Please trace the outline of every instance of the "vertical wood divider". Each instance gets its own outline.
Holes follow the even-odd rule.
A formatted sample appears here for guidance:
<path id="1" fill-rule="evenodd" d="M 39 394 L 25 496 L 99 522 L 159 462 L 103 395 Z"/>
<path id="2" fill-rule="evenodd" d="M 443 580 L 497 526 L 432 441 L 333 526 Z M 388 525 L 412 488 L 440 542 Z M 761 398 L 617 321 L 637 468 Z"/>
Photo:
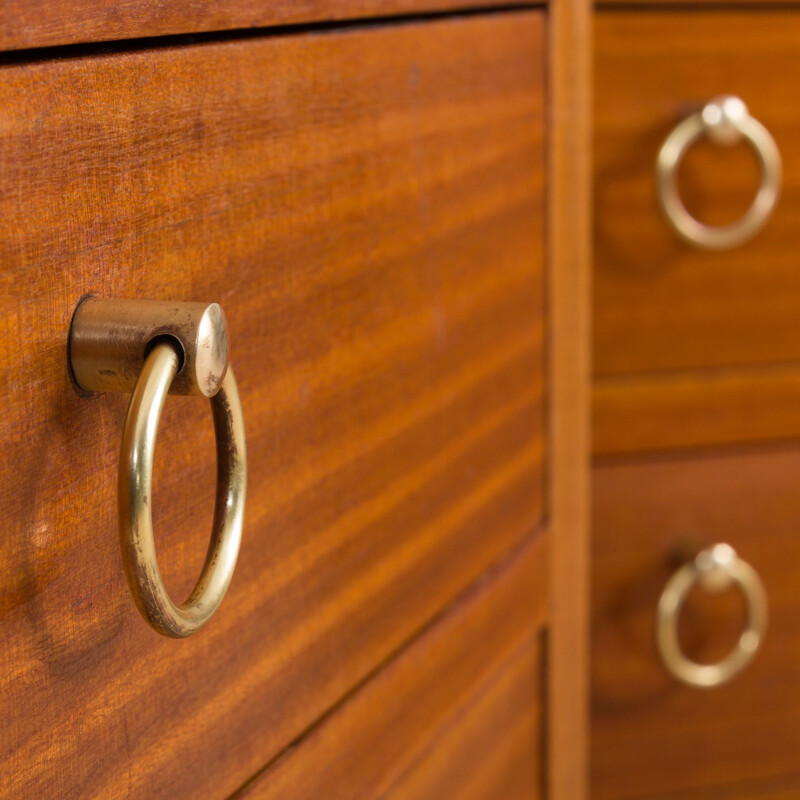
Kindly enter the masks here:
<path id="1" fill-rule="evenodd" d="M 551 536 L 550 601 L 550 626 L 548 662 L 548 762 L 547 795 L 550 800 L 583 800 L 588 796 L 589 538 L 589 389 L 590 381 L 591 137 L 590 133 L 591 63 L 591 8 L 588 0 L 551 0 L 549 12 L 549 120 L 548 231 L 550 363 L 549 428 L 549 512 Z"/>

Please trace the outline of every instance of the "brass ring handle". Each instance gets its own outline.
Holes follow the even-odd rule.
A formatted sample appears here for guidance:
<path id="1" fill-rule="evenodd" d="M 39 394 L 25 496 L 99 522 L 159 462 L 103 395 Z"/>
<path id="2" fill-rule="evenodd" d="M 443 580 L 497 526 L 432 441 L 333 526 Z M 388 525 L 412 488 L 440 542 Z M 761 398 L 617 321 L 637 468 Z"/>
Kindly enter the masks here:
<path id="1" fill-rule="evenodd" d="M 160 633 L 177 638 L 189 636 L 205 625 L 221 604 L 234 572 L 241 541 L 246 483 L 246 458 L 243 416 L 237 385 L 232 368 L 228 368 L 221 387 L 211 400 L 217 446 L 218 476 L 214 519 L 211 539 L 200 578 L 186 602 L 179 606 L 171 600 L 162 581 L 156 557 L 151 510 L 153 461 L 158 426 L 167 393 L 180 365 L 180 356 L 170 343 L 155 345 L 147 358 L 131 398 L 123 433 L 118 484 L 118 507 L 120 543 L 127 581 L 137 606 L 146 620 Z"/>
<path id="2" fill-rule="evenodd" d="M 664 142 L 657 157 L 656 173 L 659 202 L 666 219 L 683 240 L 702 249 L 719 251 L 733 248 L 747 242 L 762 229 L 776 206 L 782 184 L 782 166 L 780 154 L 774 139 L 763 125 L 750 115 L 745 103 L 737 97 L 727 95 L 715 98 L 706 104 L 702 110 L 687 117 L 675 127 Z M 761 182 L 751 206 L 738 221 L 725 226 L 711 226 L 701 223 L 688 212 L 679 195 L 676 179 L 679 166 L 687 150 L 701 135 L 706 135 L 714 142 L 721 145 L 731 145 L 745 139 L 752 145 L 761 167 Z"/>
<path id="3" fill-rule="evenodd" d="M 681 567 L 669 580 L 659 600 L 657 612 L 657 645 L 664 665 L 673 676 L 685 684 L 697 688 L 713 688 L 728 682 L 750 663 L 760 646 L 767 627 L 767 597 L 762 581 L 751 565 L 739 558 L 733 548 L 726 544 L 718 544 L 699 553 L 693 561 Z M 747 604 L 747 624 L 732 652 L 719 662 L 712 664 L 699 664 L 686 657 L 680 647 L 677 635 L 677 620 L 687 593 L 698 583 L 711 592 L 718 592 L 735 583 L 744 594 Z"/>
<path id="4" fill-rule="evenodd" d="M 233 369 L 228 365 L 226 321 L 218 305 L 89 299 L 80 304 L 74 315 L 70 335 L 70 363 L 74 377 L 83 389 L 98 391 L 132 391 L 122 437 L 118 482 L 118 523 L 122 559 L 129 588 L 142 617 L 159 633 L 175 638 L 189 637 L 207 623 L 223 601 L 234 571 L 241 542 L 247 482 L 246 442 L 242 408 Z M 169 391 L 210 397 L 216 440 L 217 466 L 217 489 L 212 534 L 201 575 L 188 599 L 181 605 L 174 604 L 163 583 L 156 556 L 151 509 L 153 464 L 157 433 L 164 404 Z"/>

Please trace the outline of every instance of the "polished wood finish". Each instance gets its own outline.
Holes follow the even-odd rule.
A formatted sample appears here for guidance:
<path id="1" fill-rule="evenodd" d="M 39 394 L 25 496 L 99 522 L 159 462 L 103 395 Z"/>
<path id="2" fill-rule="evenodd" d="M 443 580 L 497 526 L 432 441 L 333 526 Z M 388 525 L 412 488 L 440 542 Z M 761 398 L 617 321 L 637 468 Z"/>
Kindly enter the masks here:
<path id="1" fill-rule="evenodd" d="M 451 609 L 407 649 L 321 723 L 297 747 L 290 750 L 241 793 L 249 800 L 316 800 L 320 798 L 403 800 L 441 799 L 534 800 L 540 796 L 543 774 L 542 656 L 541 633 L 547 606 L 547 538 L 543 535 L 522 549 Z"/>
<path id="2" fill-rule="evenodd" d="M 552 540 L 548 693 L 548 796 L 553 800 L 583 800 L 588 788 L 589 539 L 589 463 L 590 441 L 589 418 L 590 351 L 591 177 L 591 27 L 590 6 L 586 0 L 563 0 L 552 5 L 550 16 L 550 95 L 551 99 L 549 167 L 549 243 L 548 306 L 551 322 L 549 388 L 550 457 L 548 462 L 550 519 Z"/>
<path id="3" fill-rule="evenodd" d="M 800 438 L 800 365 L 787 364 L 704 371 L 644 374 L 596 380 L 593 390 L 593 450 L 596 456 L 680 448 L 701 447 L 796 439 Z"/>
<path id="4" fill-rule="evenodd" d="M 473 9 L 489 9 L 493 6 L 518 7 L 544 5 L 545 1 L 505 0 L 270 0 L 264 3 L 253 0 L 171 0 L 167 3 L 160 0 L 55 0 L 5 0 L 0 6 L 0 51 L 191 33 L 236 31 L 290 25 L 304 25 L 348 20 L 450 12 Z"/>
<path id="5" fill-rule="evenodd" d="M 754 450 L 692 458 L 603 460 L 594 472 L 593 586 L 593 724 L 592 728 L 593 796 L 600 800 L 646 798 L 780 797 L 778 790 L 800 795 L 797 754 L 800 749 L 800 685 L 796 679 L 800 669 L 800 601 L 797 590 L 797 565 L 800 560 L 798 475 L 800 471 L 800 448 Z M 763 645 L 752 664 L 725 687 L 704 691 L 679 686 L 661 666 L 655 647 L 655 610 L 660 592 L 674 569 L 699 549 L 714 542 L 728 542 L 759 572 L 767 589 L 770 619 Z M 686 603 L 679 630 L 686 651 L 701 662 L 719 659 L 736 641 L 743 622 L 743 602 L 734 590 L 716 598 L 697 589 Z"/>
<path id="6" fill-rule="evenodd" d="M 0 83 L 0 217 L 3 221 L 0 332 L 5 397 L 0 458 L 5 520 L 0 547 L 0 717 L 0 795 L 12 797 L 187 798 L 228 796 L 411 640 L 477 577 L 533 535 L 543 516 L 544 99 L 545 23 L 542 12 L 526 12 L 331 33 L 150 50 L 4 66 Z M 115 500 L 118 449 L 127 396 L 82 397 L 70 386 L 65 348 L 71 313 L 85 293 L 117 297 L 219 301 L 227 312 L 248 437 L 250 480 L 243 546 L 232 586 L 218 614 L 202 632 L 181 643 L 158 637 L 140 620 L 125 584 L 117 546 Z M 168 590 L 184 597 L 199 572 L 210 530 L 214 485 L 213 435 L 208 405 L 195 398 L 169 397 L 160 432 L 153 503 L 159 560 Z"/>
<path id="7" fill-rule="evenodd" d="M 599 375 L 786 362 L 800 359 L 800 272 L 797 268 L 796 245 L 800 204 L 800 108 L 796 101 L 796 76 L 800 70 L 800 14 L 790 11 L 697 11 L 693 13 L 649 12 L 607 12 L 596 15 L 595 175 L 594 370 Z M 662 217 L 656 201 L 654 169 L 657 150 L 678 119 L 721 92 L 739 94 L 774 137 L 783 156 L 785 183 L 776 211 L 762 233 L 743 247 L 720 253 L 703 252 L 679 242 Z M 688 206 L 704 220 L 715 223 L 735 219 L 750 203 L 759 178 L 754 158 L 745 144 L 727 149 L 700 142 L 685 158 L 681 190 Z"/>

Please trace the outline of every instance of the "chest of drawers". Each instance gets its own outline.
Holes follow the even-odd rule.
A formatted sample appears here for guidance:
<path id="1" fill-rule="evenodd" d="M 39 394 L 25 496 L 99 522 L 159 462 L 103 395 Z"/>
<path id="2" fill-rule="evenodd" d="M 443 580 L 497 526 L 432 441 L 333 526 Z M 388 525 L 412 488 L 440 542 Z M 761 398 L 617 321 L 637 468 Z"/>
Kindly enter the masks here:
<path id="1" fill-rule="evenodd" d="M 12 798 L 218 798 L 541 797 L 580 798 L 584 785 L 587 262 L 587 8 L 579 2 L 510 9 L 451 2 L 210 4 L 98 3 L 88 0 L 72 8 L 14 1 L 0 10 L 0 145 L 3 372 L 8 388 L 0 465 L 6 524 L 1 546 L 0 796 Z M 125 581 L 115 529 L 119 445 L 128 396 L 114 393 L 86 395 L 69 376 L 67 345 L 73 311 L 84 297 L 217 302 L 224 308 L 247 436 L 248 485 L 243 537 L 233 581 L 209 625 L 182 641 L 159 636 L 139 617 Z M 215 495 L 214 434 L 207 405 L 196 398 L 169 395 L 161 418 L 150 499 L 160 575 L 171 598 L 186 598 L 202 568 Z"/>

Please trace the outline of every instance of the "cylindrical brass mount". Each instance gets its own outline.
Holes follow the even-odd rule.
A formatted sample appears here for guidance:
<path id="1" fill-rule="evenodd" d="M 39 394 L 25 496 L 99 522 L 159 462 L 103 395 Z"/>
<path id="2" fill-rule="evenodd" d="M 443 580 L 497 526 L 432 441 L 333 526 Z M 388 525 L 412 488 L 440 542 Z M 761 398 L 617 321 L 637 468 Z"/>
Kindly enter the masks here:
<path id="1" fill-rule="evenodd" d="M 78 306 L 73 318 L 70 334 L 70 362 L 74 377 L 81 388 L 94 392 L 131 392 L 136 384 L 147 356 L 157 340 L 170 339 L 177 344 L 182 357 L 177 374 L 171 384 L 170 393 L 213 397 L 221 387 L 228 367 L 228 342 L 226 317 L 217 303 L 169 302 L 142 300 L 120 300 L 89 297 Z"/>

